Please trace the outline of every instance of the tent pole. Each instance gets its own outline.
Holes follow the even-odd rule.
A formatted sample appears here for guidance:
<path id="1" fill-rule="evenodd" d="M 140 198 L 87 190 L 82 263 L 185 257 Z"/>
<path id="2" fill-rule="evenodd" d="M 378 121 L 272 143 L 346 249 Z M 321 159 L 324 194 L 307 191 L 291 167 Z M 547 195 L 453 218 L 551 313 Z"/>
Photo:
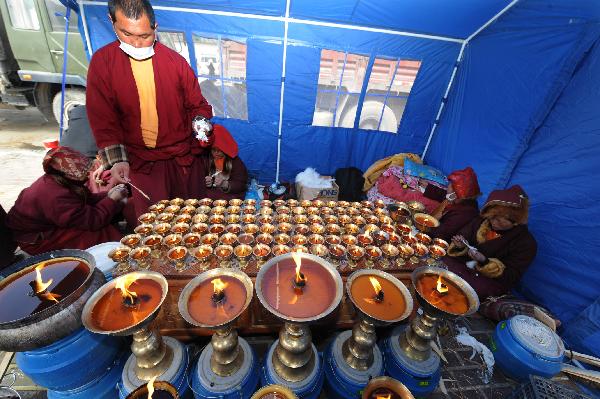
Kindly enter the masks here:
<path id="1" fill-rule="evenodd" d="M 284 98 L 286 69 L 287 53 L 289 18 L 290 0 L 286 0 L 286 7 L 284 27 L 283 56 L 282 61 L 281 88 L 280 93 L 279 116 L 277 146 L 277 157 L 276 168 L 275 183 L 279 183 L 280 164 L 281 156 L 282 125 L 283 121 L 283 114 Z"/>
<path id="2" fill-rule="evenodd" d="M 87 46 L 88 58 L 90 60 L 93 52 L 91 46 L 91 42 L 88 29 L 86 17 L 84 7 L 84 2 L 80 0 L 78 0 L 79 9 L 83 27 L 84 29 L 84 33 Z"/>
<path id="3" fill-rule="evenodd" d="M 427 153 L 434 134 L 439 124 L 440 118 L 446 102 L 457 72 L 458 66 L 462 60 L 466 46 L 480 33 L 520 1 L 521 0 L 514 0 L 496 14 L 472 34 L 467 39 L 463 41 L 459 54 L 450 79 L 442 100 L 427 141 L 423 151 L 420 157 L 424 160 Z"/>

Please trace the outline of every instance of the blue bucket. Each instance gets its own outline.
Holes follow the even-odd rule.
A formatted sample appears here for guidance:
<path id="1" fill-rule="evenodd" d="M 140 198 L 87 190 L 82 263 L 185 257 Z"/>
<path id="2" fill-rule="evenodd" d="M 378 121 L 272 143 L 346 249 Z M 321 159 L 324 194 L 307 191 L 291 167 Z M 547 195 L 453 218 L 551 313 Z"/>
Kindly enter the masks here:
<path id="1" fill-rule="evenodd" d="M 114 399 L 118 396 L 117 385 L 121 378 L 121 374 L 125 363 L 130 353 L 128 351 L 121 354 L 103 376 L 77 389 L 66 391 L 54 391 L 48 390 L 47 395 L 48 399 Z"/>
<path id="2" fill-rule="evenodd" d="M 391 335 L 383 341 L 383 353 L 385 366 L 387 375 L 399 381 L 407 387 L 415 397 L 421 397 L 426 396 L 433 392 L 439 383 L 441 376 L 440 360 L 438 354 L 432 353 L 429 359 L 421 362 L 408 358 L 400 348 L 399 340 L 400 334 L 404 334 L 405 328 L 411 328 L 406 325 L 400 325 L 393 329 Z"/>
<path id="3" fill-rule="evenodd" d="M 114 362 L 122 347 L 122 342 L 120 338 L 92 333 L 82 327 L 72 334 L 48 346 L 31 351 L 21 352 L 16 355 L 16 362 L 20 369 L 36 384 L 54 391 L 66 391 L 82 387 L 102 377 Z"/>
<path id="4" fill-rule="evenodd" d="M 234 374 L 230 376 L 224 377 L 219 376 L 213 373 L 210 367 L 210 359 L 213 352 L 212 345 L 208 344 L 202 352 L 192 373 L 192 389 L 195 399 L 249 399 L 255 391 L 258 385 L 260 376 L 258 358 L 248 343 L 242 338 L 238 338 L 239 345 L 244 354 L 244 359 L 238 371 Z"/>
<path id="5" fill-rule="evenodd" d="M 548 378 L 560 373 L 564 356 L 564 348 L 561 339 L 549 328 L 539 321 L 528 316 L 518 315 L 498 324 L 491 339 L 490 346 L 496 362 L 502 371 L 513 379 L 524 382 L 528 381 L 530 375 L 536 375 Z"/>
<path id="6" fill-rule="evenodd" d="M 299 399 L 317 399 L 323 387 L 324 381 L 323 359 L 320 353 L 318 353 L 313 343 L 312 347 L 313 353 L 316 358 L 314 370 L 306 379 L 298 382 L 289 382 L 281 378 L 276 372 L 273 367 L 272 359 L 275 355 L 274 352 L 279 340 L 276 340 L 271 346 L 265 358 L 262 369 L 261 382 L 262 386 L 275 384 L 282 385 L 293 391 L 297 395 Z"/>
<path id="7" fill-rule="evenodd" d="M 352 369 L 345 361 L 343 357 L 342 350 L 343 343 L 351 336 L 352 332 L 350 329 L 339 334 L 331 343 L 328 347 L 324 357 L 325 379 L 325 387 L 328 399 L 337 399 L 360 398 L 362 391 L 371 379 L 383 375 L 383 361 L 381 352 L 377 346 L 373 347 L 374 356 L 373 363 L 369 369 L 362 371 Z"/>

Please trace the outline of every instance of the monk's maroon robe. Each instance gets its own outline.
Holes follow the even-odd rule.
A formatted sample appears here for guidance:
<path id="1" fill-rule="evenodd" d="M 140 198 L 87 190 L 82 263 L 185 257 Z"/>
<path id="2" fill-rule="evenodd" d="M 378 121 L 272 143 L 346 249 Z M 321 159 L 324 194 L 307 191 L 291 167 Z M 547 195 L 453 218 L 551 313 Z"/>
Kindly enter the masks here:
<path id="1" fill-rule="evenodd" d="M 479 212 L 477 202 L 474 200 L 466 200 L 455 204 L 449 204 L 444 210 L 440 219 L 440 226 L 429 231 L 431 236 L 443 239 L 449 242 L 454 235 L 466 225 L 474 219 L 479 216 Z"/>
<path id="2" fill-rule="evenodd" d="M 46 174 L 36 180 L 32 185 L 21 192 L 15 204 L 8 213 L 6 222 L 17 244 L 26 252 L 33 255 L 48 251 L 60 249 L 86 249 L 101 242 L 118 241 L 121 237 L 120 232 L 111 225 L 111 220 L 123 207 L 122 203 L 108 198 L 105 193 L 97 194 L 92 194 L 85 200 L 54 180 L 50 175 Z"/>

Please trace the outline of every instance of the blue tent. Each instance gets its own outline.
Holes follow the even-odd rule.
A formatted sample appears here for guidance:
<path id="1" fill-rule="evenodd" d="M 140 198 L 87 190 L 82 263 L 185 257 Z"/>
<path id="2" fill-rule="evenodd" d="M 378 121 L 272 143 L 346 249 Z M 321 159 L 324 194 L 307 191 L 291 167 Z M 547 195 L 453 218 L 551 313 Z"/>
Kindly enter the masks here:
<path id="1" fill-rule="evenodd" d="M 240 145 L 241 157 L 262 181 L 288 181 L 309 165 L 326 175 L 341 167 L 356 166 L 364 170 L 376 160 L 402 151 L 422 154 L 426 162 L 447 172 L 470 165 L 478 172 L 483 193 L 520 183 L 531 197 L 530 226 L 539 243 L 538 257 L 520 284 L 522 294 L 549 307 L 564 323 L 562 331 L 567 343 L 584 352 L 600 355 L 600 268 L 596 257 L 600 248 L 600 187 L 593 176 L 600 165 L 600 71 L 600 3 L 596 0 L 244 0 L 154 0 L 160 40 L 168 38 L 189 61 L 200 79 L 210 83 L 202 91 L 213 91 L 219 105 L 216 120 L 229 128 Z M 82 20 L 82 34 L 90 54 L 115 38 L 107 17 L 106 3 L 86 0 L 76 4 Z"/>

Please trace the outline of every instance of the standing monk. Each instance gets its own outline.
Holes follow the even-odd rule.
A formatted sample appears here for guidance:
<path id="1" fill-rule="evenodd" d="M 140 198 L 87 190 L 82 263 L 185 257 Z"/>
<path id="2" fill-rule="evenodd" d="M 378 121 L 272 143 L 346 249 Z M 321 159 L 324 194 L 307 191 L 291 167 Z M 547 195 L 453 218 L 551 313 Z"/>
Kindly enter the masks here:
<path id="1" fill-rule="evenodd" d="M 123 210 L 129 226 L 135 226 L 137 217 L 151 204 L 159 200 L 177 197 L 190 198 L 203 198 L 206 194 L 204 165 L 199 156 L 210 143 L 212 136 L 210 123 L 199 123 L 205 127 L 205 135 L 200 143 L 193 135 L 193 121 L 204 120 L 212 118 L 212 109 L 201 93 L 196 76 L 183 57 L 167 47 L 156 41 L 156 23 L 153 9 L 148 0 L 110 0 L 108 4 L 109 16 L 118 40 L 107 45 L 95 52 L 90 63 L 87 82 L 87 109 L 89 121 L 98 146 L 104 169 L 109 169 L 118 182 L 131 182 L 149 196 L 149 201 L 134 189 L 133 198 Z"/>

